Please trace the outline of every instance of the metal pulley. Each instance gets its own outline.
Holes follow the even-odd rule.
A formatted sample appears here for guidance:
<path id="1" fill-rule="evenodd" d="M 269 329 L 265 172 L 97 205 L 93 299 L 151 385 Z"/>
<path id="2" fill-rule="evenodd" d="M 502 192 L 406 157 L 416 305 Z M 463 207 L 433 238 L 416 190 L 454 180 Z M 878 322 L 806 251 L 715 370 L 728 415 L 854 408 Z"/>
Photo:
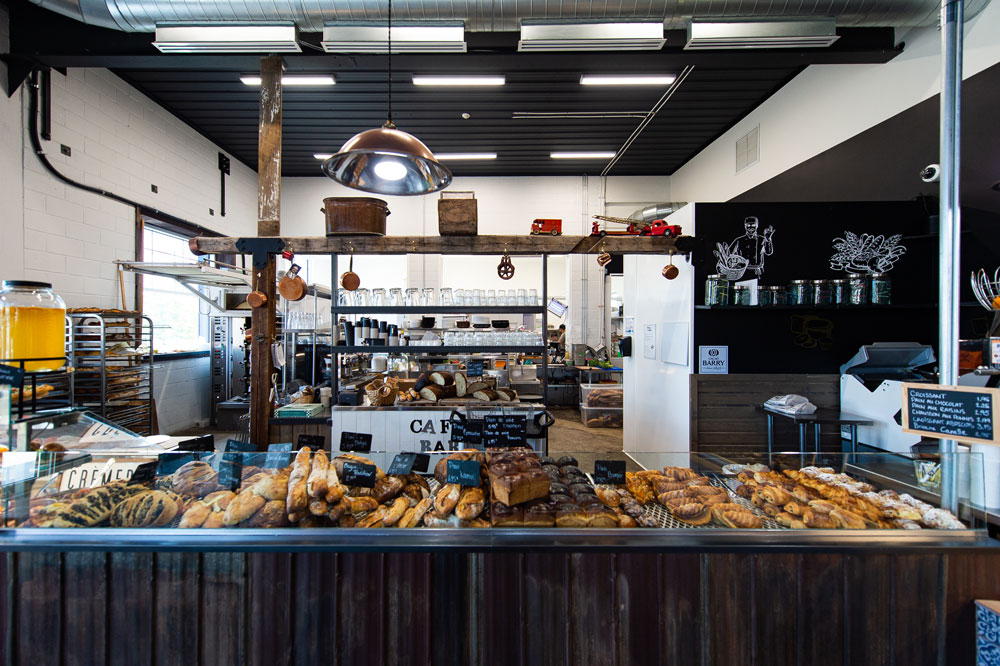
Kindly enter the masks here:
<path id="1" fill-rule="evenodd" d="M 497 272 L 500 278 L 504 280 L 509 280 L 514 276 L 515 268 L 511 261 L 510 257 L 506 249 L 504 255 L 497 268 Z"/>

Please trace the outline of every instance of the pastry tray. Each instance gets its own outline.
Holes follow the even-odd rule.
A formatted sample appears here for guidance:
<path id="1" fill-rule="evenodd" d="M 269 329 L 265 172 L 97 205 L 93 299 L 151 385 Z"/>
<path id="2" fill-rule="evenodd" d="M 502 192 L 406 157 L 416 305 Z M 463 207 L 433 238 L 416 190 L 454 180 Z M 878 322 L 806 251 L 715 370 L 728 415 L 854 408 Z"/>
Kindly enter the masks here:
<path id="1" fill-rule="evenodd" d="M 711 485 L 725 489 L 729 496 L 729 501 L 745 508 L 761 519 L 763 523 L 763 529 L 778 530 L 784 530 L 793 529 L 781 525 L 746 499 L 736 495 L 732 486 L 735 480 L 723 479 L 715 475 L 709 475 Z M 644 513 L 656 520 L 661 528 L 676 529 L 732 529 L 712 523 L 697 526 L 688 524 L 676 519 L 658 501 L 643 506 Z"/>

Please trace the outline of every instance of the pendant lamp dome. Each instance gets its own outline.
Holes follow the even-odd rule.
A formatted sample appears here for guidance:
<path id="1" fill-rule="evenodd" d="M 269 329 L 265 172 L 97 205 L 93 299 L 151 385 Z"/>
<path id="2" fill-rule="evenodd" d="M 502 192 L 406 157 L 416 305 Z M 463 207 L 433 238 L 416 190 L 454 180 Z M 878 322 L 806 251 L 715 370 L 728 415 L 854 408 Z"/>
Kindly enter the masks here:
<path id="1" fill-rule="evenodd" d="M 447 187 L 452 181 L 451 171 L 436 160 L 432 152 L 417 138 L 396 128 L 392 120 L 392 44 L 391 35 L 392 1 L 388 2 L 388 119 L 382 127 L 364 131 L 349 139 L 338 152 L 323 162 L 322 169 L 328 177 L 348 187 L 368 192 L 387 195 L 419 195 L 431 193 Z"/>

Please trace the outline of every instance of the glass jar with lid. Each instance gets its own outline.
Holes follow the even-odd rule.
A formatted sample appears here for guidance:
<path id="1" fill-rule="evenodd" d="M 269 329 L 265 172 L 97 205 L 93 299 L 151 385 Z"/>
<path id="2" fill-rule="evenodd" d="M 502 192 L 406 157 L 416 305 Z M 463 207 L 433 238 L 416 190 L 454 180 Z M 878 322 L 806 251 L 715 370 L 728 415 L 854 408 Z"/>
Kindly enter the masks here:
<path id="1" fill-rule="evenodd" d="M 869 303 L 869 281 L 867 275 L 855 273 L 848 274 L 849 288 L 849 295 L 848 300 L 851 305 L 865 305 Z"/>
<path id="2" fill-rule="evenodd" d="M 773 292 L 770 286 L 758 285 L 757 288 L 757 306 L 769 306 L 774 305 L 773 298 Z"/>
<path id="3" fill-rule="evenodd" d="M 813 301 L 813 286 L 809 280 L 793 280 L 788 289 L 788 305 L 810 305 Z"/>
<path id="4" fill-rule="evenodd" d="M 886 305 L 891 304 L 891 280 L 886 273 L 871 273 L 871 304 Z"/>
<path id="5" fill-rule="evenodd" d="M 705 306 L 723 306 L 728 304 L 729 290 L 729 281 L 722 274 L 712 274 L 707 276 L 705 286 Z"/>
<path id="6" fill-rule="evenodd" d="M 749 285 L 736 284 L 734 288 L 734 305 L 741 306 L 750 306 L 752 303 L 752 293 Z"/>
<path id="7" fill-rule="evenodd" d="M 848 301 L 849 289 L 848 280 L 844 279 L 836 279 L 831 281 L 831 303 L 835 305 L 845 305 Z"/>
<path id="8" fill-rule="evenodd" d="M 815 280 L 812 282 L 813 294 L 813 304 L 817 306 L 829 306 L 832 302 L 832 283 L 828 280 Z"/>
<path id="9" fill-rule="evenodd" d="M 768 289 L 771 293 L 770 299 L 771 301 L 770 305 L 779 306 L 787 305 L 787 296 L 786 287 L 781 285 L 769 286 Z"/>
<path id="10" fill-rule="evenodd" d="M 53 290 L 50 283 L 15 280 L 3 281 L 0 291 L 0 358 L 6 364 L 20 367 L 19 361 L 27 359 L 44 359 L 24 363 L 24 370 L 30 372 L 61 369 L 65 364 L 66 330 L 66 304 Z"/>

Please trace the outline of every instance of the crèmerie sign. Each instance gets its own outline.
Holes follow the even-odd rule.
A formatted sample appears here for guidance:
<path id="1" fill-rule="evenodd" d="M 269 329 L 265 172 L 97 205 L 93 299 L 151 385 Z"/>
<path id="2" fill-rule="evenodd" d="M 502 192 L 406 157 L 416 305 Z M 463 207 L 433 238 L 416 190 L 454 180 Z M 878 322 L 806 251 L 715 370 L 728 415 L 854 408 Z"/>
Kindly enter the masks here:
<path id="1" fill-rule="evenodd" d="M 699 368 L 698 372 L 701 374 L 728 374 L 728 346 L 699 346 Z"/>

